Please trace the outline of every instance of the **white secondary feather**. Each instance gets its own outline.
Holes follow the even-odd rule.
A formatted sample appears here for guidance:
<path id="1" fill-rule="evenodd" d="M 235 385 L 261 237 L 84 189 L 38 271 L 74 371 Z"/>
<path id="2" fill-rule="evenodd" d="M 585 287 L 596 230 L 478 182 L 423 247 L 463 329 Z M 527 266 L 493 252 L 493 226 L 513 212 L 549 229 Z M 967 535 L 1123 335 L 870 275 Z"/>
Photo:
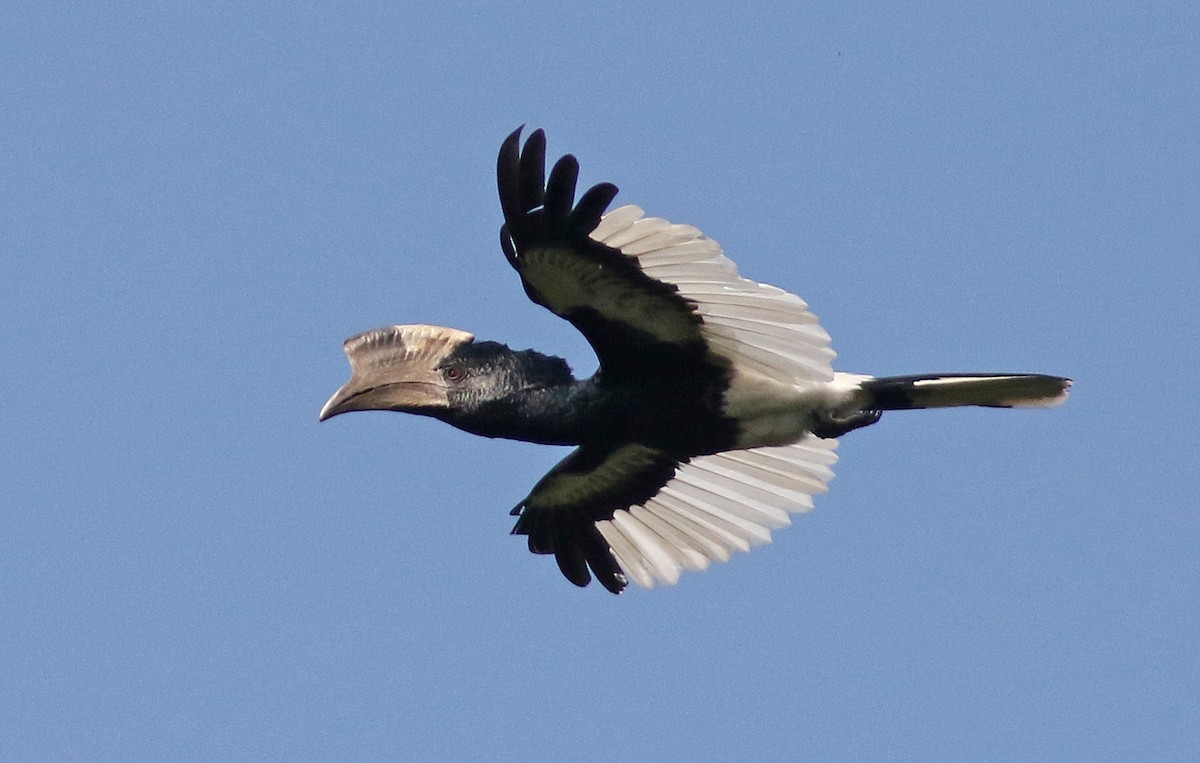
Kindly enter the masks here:
<path id="1" fill-rule="evenodd" d="M 616 559 L 631 580 L 644 587 L 675 584 L 683 570 L 704 570 L 711 561 L 727 561 L 733 551 L 748 551 L 752 546 L 770 542 L 771 530 L 791 524 L 789 514 L 812 509 L 812 496 L 826 491 L 826 483 L 833 478 L 837 441 L 808 437 L 792 445 L 727 452 L 699 457 L 680 467 L 673 478 L 655 497 L 638 506 L 615 512 L 613 519 L 596 522 L 597 527 L 608 542 Z"/>
<path id="2" fill-rule="evenodd" d="M 719 244 L 691 226 L 672 224 L 660 218 L 646 218 L 642 209 L 628 204 L 605 215 L 590 237 L 636 259 L 646 275 L 676 287 L 681 295 L 694 303 L 703 323 L 701 329 L 712 351 L 737 365 L 789 385 L 830 381 L 833 377 L 831 362 L 835 355 L 829 344 L 829 338 L 803 300 L 789 292 L 741 277 L 732 261 L 725 256 Z"/>

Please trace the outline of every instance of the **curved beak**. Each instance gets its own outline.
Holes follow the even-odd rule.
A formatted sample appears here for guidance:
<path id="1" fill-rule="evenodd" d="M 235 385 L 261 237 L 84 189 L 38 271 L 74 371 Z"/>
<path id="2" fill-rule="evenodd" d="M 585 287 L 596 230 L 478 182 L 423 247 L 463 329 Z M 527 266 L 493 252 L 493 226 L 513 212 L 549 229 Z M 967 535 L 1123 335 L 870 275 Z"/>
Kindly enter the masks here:
<path id="1" fill-rule="evenodd" d="M 418 380 L 402 380 L 360 390 L 353 380 L 336 392 L 321 409 L 319 416 L 320 422 L 346 412 L 366 410 L 394 410 L 408 412 L 416 412 L 422 409 L 449 407 L 445 386 Z"/>

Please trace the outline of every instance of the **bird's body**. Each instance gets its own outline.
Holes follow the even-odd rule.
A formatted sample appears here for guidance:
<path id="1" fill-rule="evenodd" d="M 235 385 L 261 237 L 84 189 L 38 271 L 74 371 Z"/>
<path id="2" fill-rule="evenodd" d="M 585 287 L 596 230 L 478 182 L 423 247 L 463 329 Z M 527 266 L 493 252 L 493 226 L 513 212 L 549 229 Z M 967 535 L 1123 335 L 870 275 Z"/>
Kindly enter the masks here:
<path id="1" fill-rule="evenodd" d="M 564 360 L 491 342 L 476 342 L 469 332 L 427 325 L 401 325 L 367 331 L 345 342 L 353 377 L 326 403 L 321 419 L 352 410 L 395 410 L 433 416 L 472 434 L 575 447 L 513 511 L 520 516 L 513 533 L 528 535 L 530 551 L 554 554 L 565 577 L 582 586 L 594 576 L 614 594 L 631 578 L 640 584 L 674 583 L 683 569 L 699 569 L 770 538 L 770 530 L 790 523 L 789 512 L 806 510 L 831 478 L 837 436 L 877 421 L 884 410 L 955 406 L 1024 407 L 1054 405 L 1065 399 L 1070 380 L 1038 374 L 937 374 L 883 378 L 834 372 L 828 336 L 802 300 L 789 292 L 742 278 L 717 244 L 690 226 L 672 225 L 629 205 L 604 214 L 617 188 L 601 183 L 574 200 L 578 164 L 568 154 L 544 180 L 545 135 L 536 130 L 520 152 L 518 130 L 504 142 L 497 170 L 505 220 L 500 243 L 530 298 L 577 326 L 595 350 L 601 367 L 590 379 L 575 379 Z"/>

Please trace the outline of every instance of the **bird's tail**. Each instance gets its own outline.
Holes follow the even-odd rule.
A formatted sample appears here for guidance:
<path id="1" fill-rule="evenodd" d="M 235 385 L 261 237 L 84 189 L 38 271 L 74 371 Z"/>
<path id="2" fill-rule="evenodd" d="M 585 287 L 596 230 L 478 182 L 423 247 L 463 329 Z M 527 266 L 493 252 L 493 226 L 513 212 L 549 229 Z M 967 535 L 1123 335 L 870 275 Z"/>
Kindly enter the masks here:
<path id="1" fill-rule="evenodd" d="M 863 381 L 860 387 L 870 395 L 871 402 L 865 407 L 876 410 L 899 410 L 967 406 L 977 406 L 1007 408 L 1018 407 L 1049 407 L 1059 405 L 1067 399 L 1072 380 L 1060 377 L 1038 374 L 928 374 L 922 375 L 880 377 Z"/>

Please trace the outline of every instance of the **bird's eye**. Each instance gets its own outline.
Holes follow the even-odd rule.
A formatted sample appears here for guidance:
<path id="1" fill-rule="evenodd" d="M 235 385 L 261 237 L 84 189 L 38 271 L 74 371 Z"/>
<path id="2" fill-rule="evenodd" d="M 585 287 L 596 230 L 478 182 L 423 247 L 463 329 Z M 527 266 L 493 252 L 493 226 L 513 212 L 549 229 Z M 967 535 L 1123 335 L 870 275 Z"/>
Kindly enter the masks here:
<path id="1" fill-rule="evenodd" d="M 444 371 L 445 378 L 452 382 L 460 382 L 466 375 L 466 370 L 461 366 L 456 365 L 447 367 Z"/>

